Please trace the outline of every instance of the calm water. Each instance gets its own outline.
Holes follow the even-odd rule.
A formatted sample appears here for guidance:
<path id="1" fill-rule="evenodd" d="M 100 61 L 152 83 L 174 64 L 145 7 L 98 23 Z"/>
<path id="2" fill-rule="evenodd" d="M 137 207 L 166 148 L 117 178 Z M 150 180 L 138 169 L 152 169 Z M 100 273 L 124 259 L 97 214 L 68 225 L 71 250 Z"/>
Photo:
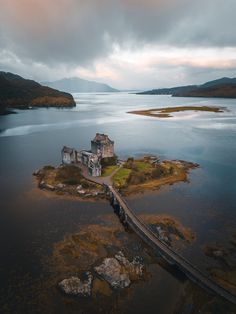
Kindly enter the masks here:
<path id="1" fill-rule="evenodd" d="M 163 158 L 183 159 L 199 163 L 201 167 L 191 172 L 190 183 L 182 183 L 163 189 L 158 193 L 128 199 L 134 210 L 140 213 L 167 213 L 175 216 L 196 233 L 196 241 L 182 253 L 200 267 L 205 268 L 214 262 L 202 254 L 202 246 L 207 243 L 227 244 L 236 228 L 236 100 L 218 99 L 174 98 L 167 96 L 132 95 L 124 93 L 112 94 L 74 94 L 78 107 L 71 109 L 44 109 L 21 111 L 17 114 L 0 117 L 0 145 L 1 149 L 0 162 L 0 185 L 1 191 L 0 228 L 1 258 L 0 263 L 1 289 L 0 302 L 3 313 L 44 313 L 37 300 L 38 296 L 32 288 L 37 280 L 46 276 L 41 267 L 41 257 L 51 253 L 53 243 L 62 239 L 65 234 L 77 231 L 81 225 L 96 221 L 99 215 L 110 213 L 111 209 L 108 204 L 82 203 L 72 201 L 47 198 L 37 194 L 31 172 L 45 164 L 60 164 L 60 151 L 63 145 L 79 148 L 89 148 L 91 138 L 98 132 L 107 133 L 115 142 L 115 150 L 120 157 L 137 156 L 148 153 L 157 154 Z M 184 283 L 158 265 L 153 265 L 153 275 L 149 282 L 137 285 L 128 301 L 121 305 L 121 311 L 128 313 L 175 313 L 195 313 L 194 302 L 182 305 L 184 292 L 190 283 Z M 131 110 L 172 106 L 178 105 L 213 105 L 227 107 L 225 113 L 180 113 L 170 119 L 158 119 L 127 114 Z M 60 303 L 60 293 L 56 299 L 51 301 L 47 313 L 78 313 L 78 307 L 68 308 Z M 228 313 L 227 305 L 220 303 L 214 313 Z"/>

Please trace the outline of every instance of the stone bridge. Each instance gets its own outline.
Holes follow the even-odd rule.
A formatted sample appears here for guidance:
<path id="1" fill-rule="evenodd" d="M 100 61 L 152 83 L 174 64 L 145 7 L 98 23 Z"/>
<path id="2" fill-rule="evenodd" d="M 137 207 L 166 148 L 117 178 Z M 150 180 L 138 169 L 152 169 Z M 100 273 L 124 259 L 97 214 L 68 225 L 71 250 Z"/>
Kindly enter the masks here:
<path id="1" fill-rule="evenodd" d="M 205 274 L 195 266 L 193 265 L 183 257 L 174 251 L 168 245 L 163 242 L 143 223 L 138 218 L 115 188 L 111 187 L 113 186 L 104 184 L 106 191 L 107 197 L 109 198 L 110 202 L 113 207 L 115 212 L 119 217 L 120 221 L 126 226 L 130 227 L 140 238 L 162 256 L 169 264 L 177 266 L 189 279 L 203 288 L 212 294 L 220 296 L 230 302 L 236 305 L 236 296 L 222 287 L 216 283 L 206 274 Z"/>

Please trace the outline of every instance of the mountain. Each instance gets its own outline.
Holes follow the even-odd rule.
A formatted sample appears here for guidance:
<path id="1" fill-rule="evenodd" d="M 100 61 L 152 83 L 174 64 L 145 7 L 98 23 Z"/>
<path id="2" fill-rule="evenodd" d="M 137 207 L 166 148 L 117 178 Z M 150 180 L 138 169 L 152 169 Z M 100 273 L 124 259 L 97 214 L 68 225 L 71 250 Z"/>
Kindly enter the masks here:
<path id="1" fill-rule="evenodd" d="M 201 85 L 193 85 L 174 87 L 170 88 L 156 89 L 139 93 L 137 94 L 156 95 L 171 95 L 177 97 L 208 97 L 231 98 L 236 98 L 236 78 L 229 78 L 225 77 L 219 79 L 207 82 Z"/>
<path id="2" fill-rule="evenodd" d="M 80 78 L 75 77 L 73 78 L 66 78 L 52 82 L 43 82 L 44 85 L 54 88 L 60 89 L 70 93 L 81 92 L 117 92 L 119 91 L 115 89 L 106 84 L 104 84 L 92 81 L 85 80 Z"/>
<path id="3" fill-rule="evenodd" d="M 42 85 L 32 80 L 25 79 L 18 75 L 12 73 L 0 71 L 0 113 L 2 114 L 7 111 L 7 108 L 16 108 L 20 109 L 32 107 L 71 107 L 75 106 L 75 102 L 73 98 L 70 94 L 53 89 Z"/>

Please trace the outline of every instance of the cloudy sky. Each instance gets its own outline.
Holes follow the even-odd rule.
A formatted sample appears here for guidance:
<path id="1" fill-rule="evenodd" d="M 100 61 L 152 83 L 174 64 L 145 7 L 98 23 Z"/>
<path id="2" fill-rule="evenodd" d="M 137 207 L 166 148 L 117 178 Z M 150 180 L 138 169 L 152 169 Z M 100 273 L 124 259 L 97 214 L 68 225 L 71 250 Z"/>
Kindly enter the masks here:
<path id="1" fill-rule="evenodd" d="M 40 81 L 54 80 L 66 77 L 77 76 L 87 79 L 108 83 L 116 88 L 127 89 L 141 89 L 199 83 L 224 76 L 236 77 L 236 0 L 0 0 L 0 70 L 9 71 Z"/>

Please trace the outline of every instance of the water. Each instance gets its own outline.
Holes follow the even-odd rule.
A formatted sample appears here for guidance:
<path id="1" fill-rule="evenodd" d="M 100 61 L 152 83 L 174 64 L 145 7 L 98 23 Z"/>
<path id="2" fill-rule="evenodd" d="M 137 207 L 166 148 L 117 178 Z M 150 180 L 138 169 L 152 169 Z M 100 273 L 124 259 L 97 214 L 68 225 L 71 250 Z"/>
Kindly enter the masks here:
<path id="1" fill-rule="evenodd" d="M 236 229 L 236 100 L 226 99 L 174 98 L 169 96 L 135 95 L 123 93 L 111 94 L 74 94 L 77 104 L 75 109 L 43 109 L 18 111 L 16 115 L 0 116 L 0 145 L 1 149 L 0 176 L 1 197 L 0 228 L 1 260 L 0 264 L 1 284 L 1 294 L 0 303 L 6 313 L 41 313 L 42 311 L 32 288 L 37 280 L 48 276 L 42 271 L 41 262 L 42 255 L 49 255 L 55 242 L 63 239 L 65 234 L 77 231 L 81 225 L 95 221 L 99 215 L 110 213 L 111 209 L 107 203 L 79 203 L 74 201 L 49 198 L 37 193 L 32 173 L 36 169 L 48 164 L 57 165 L 60 161 L 60 151 L 63 145 L 79 148 L 89 148 L 90 142 L 96 132 L 107 133 L 115 142 L 115 150 L 120 157 L 137 156 L 144 154 L 158 154 L 161 158 L 180 159 L 200 163 L 200 168 L 192 171 L 190 175 L 190 183 L 182 183 L 163 189 L 158 193 L 135 197 L 131 197 L 128 201 L 137 213 L 166 213 L 175 216 L 196 233 L 196 241 L 182 252 L 188 258 L 204 269 L 213 262 L 203 254 L 202 248 L 205 243 L 228 243 Z M 158 270 L 148 283 L 137 285 L 128 301 L 122 305 L 123 312 L 132 313 L 131 308 L 142 313 L 146 308 L 146 312 L 172 313 L 178 309 L 181 303 L 181 295 L 186 288 L 186 283 L 179 282 L 173 275 L 155 265 Z M 172 119 L 158 119 L 129 114 L 127 112 L 132 110 L 156 108 L 180 105 L 210 105 L 227 107 L 227 111 L 220 113 L 194 112 L 176 114 Z M 79 308 L 75 307 L 69 309 L 65 305 L 58 308 L 57 303 L 61 297 L 58 293 L 57 300 L 52 300 L 48 313 L 63 312 L 76 313 Z M 172 299 L 171 304 L 164 304 L 163 298 L 167 297 Z M 185 313 L 195 313 L 189 304 Z M 143 294 L 142 304 L 138 301 Z"/>

